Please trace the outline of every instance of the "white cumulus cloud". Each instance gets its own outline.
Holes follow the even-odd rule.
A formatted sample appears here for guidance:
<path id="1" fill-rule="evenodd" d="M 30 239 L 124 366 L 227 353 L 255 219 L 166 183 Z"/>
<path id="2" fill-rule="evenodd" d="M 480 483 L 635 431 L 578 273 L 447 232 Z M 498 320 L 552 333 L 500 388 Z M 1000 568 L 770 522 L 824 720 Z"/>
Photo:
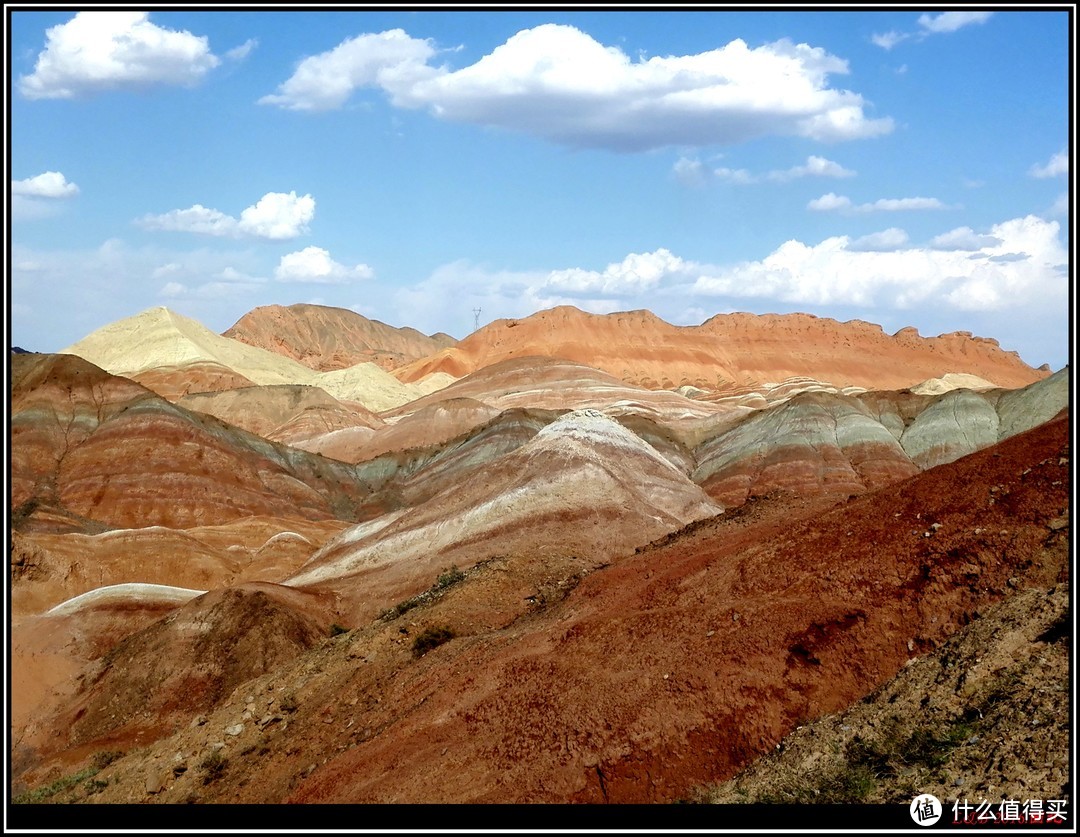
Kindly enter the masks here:
<path id="1" fill-rule="evenodd" d="M 662 248 L 651 253 L 629 254 L 622 262 L 609 264 L 603 271 L 593 271 L 576 268 L 552 271 L 545 282 L 545 288 L 578 293 L 602 293 L 607 294 L 638 293 L 656 286 L 664 276 L 682 270 L 683 260 Z"/>
<path id="2" fill-rule="evenodd" d="M 546 24 L 519 32 L 470 66 L 455 70 L 427 63 L 437 52 L 429 40 L 412 38 L 401 30 L 357 36 L 324 53 L 304 59 L 276 92 L 258 101 L 294 110 L 323 110 L 342 107 L 357 87 L 380 87 L 397 107 L 426 108 L 437 118 L 520 131 L 570 146 L 639 151 L 671 145 L 694 146 L 737 143 L 763 135 L 790 135 L 830 141 L 876 136 L 892 131 L 892 119 L 866 117 L 863 98 L 855 92 L 830 87 L 829 76 L 848 74 L 848 62 L 819 48 L 783 40 L 753 48 L 740 39 L 710 51 L 692 55 L 632 59 L 617 47 L 605 46 L 572 25 Z"/>
<path id="3" fill-rule="evenodd" d="M 307 226 L 314 217 L 315 207 L 315 200 L 310 194 L 298 197 L 294 190 L 289 193 L 267 193 L 254 205 L 243 210 L 238 225 L 241 232 L 254 236 L 272 239 L 290 239 L 307 232 Z"/>
<path id="4" fill-rule="evenodd" d="M 930 247 L 902 247 L 886 251 L 858 249 L 847 236 L 831 237 L 813 246 L 791 239 L 763 259 L 725 268 L 705 268 L 694 284 L 693 291 L 704 295 L 765 297 L 799 305 L 851 305 L 905 308 L 938 304 L 961 310 L 1007 310 L 1009 306 L 1028 307 L 1032 295 L 1060 296 L 1067 280 L 1059 269 L 1069 258 L 1058 237 L 1059 225 L 1032 215 L 994 225 L 984 239 L 998 243 L 984 245 L 976 251 Z"/>
<path id="5" fill-rule="evenodd" d="M 27 179 L 11 181 L 12 195 L 40 198 L 66 198 L 75 196 L 80 192 L 77 185 L 68 181 L 61 172 L 48 171 Z"/>
<path id="6" fill-rule="evenodd" d="M 275 270 L 275 278 L 280 281 L 314 283 L 344 283 L 373 278 L 374 272 L 368 265 L 360 264 L 350 268 L 333 260 L 327 250 L 313 245 L 299 251 L 287 254 L 281 257 L 279 264 Z"/>
<path id="7" fill-rule="evenodd" d="M 277 93 L 264 96 L 258 102 L 293 110 L 320 111 L 341 108 L 355 89 L 370 86 L 380 86 L 387 90 L 403 89 L 436 71 L 425 64 L 436 52 L 429 40 L 412 38 L 399 28 L 376 34 L 364 34 L 347 39 L 330 51 L 306 58 L 299 63 L 292 76 L 278 87 Z"/>
<path id="8" fill-rule="evenodd" d="M 816 211 L 831 211 L 849 209 L 852 205 L 850 198 L 830 192 L 816 199 L 811 200 L 807 206 L 808 209 Z"/>
<path id="9" fill-rule="evenodd" d="M 221 62 L 210 50 L 207 38 L 194 35 L 188 32 L 165 29 L 150 22 L 148 13 L 135 11 L 83 11 L 67 22 L 50 28 L 46 33 L 46 47 L 38 56 L 33 74 L 18 79 L 18 90 L 28 98 L 73 98 L 109 89 L 155 85 L 194 85 Z"/>
<path id="10" fill-rule="evenodd" d="M 143 229 L 185 232 L 224 237 L 242 237 L 247 236 L 277 240 L 294 238 L 307 232 L 315 211 L 315 199 L 310 195 L 299 196 L 293 191 L 289 193 L 267 193 L 255 204 L 244 209 L 238 219 L 220 211 L 197 204 L 187 209 L 172 210 L 162 214 L 144 216 L 136 221 Z"/>

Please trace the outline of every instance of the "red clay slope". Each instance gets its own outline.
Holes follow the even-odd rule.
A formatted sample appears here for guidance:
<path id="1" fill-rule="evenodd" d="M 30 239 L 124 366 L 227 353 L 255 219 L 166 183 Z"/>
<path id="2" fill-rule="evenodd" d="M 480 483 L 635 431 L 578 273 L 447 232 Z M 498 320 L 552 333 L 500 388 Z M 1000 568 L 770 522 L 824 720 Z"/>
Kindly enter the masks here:
<path id="1" fill-rule="evenodd" d="M 367 318 L 350 310 L 309 304 L 296 304 L 287 307 L 276 305 L 257 307 L 224 332 L 224 336 L 289 357 L 317 371 L 327 371 L 346 368 L 364 362 L 374 362 L 387 371 L 455 344 L 454 339 L 444 333 L 428 336 L 412 328 L 397 328 Z"/>
<path id="2" fill-rule="evenodd" d="M 1063 416 L 989 448 L 796 523 L 790 507 L 756 527 L 741 514 L 716 517 L 588 576 L 566 599 L 543 614 L 494 634 L 454 639 L 422 657 L 407 676 L 393 678 L 359 722 L 375 733 L 318 768 L 291 793 L 288 802 L 664 802 L 681 798 L 697 785 L 725 779 L 806 720 L 844 708 L 895 675 L 908 659 L 934 646 L 1012 587 L 1049 584 L 1067 578 L 1069 491 L 1069 425 Z M 339 731 L 323 732 L 312 722 L 307 743 L 329 752 Z"/>
<path id="3" fill-rule="evenodd" d="M 855 386 L 879 390 L 901 389 L 950 372 L 975 374 L 1005 388 L 1023 387 L 1050 374 L 1027 366 L 1016 353 L 1002 350 L 996 341 L 958 332 L 925 339 L 910 327 L 888 336 L 879 326 L 857 320 L 844 323 L 807 314 L 768 315 L 738 314 L 717 315 L 700 326 L 677 327 L 644 310 L 603 315 L 588 314 L 570 306 L 561 306 L 518 320 L 496 320 L 453 346 L 394 371 L 398 378 L 409 383 L 438 370 L 459 377 L 506 358 L 533 355 L 558 357 L 597 367 L 623 380 L 643 387 L 672 389 L 685 384 L 713 390 L 759 385 L 801 375 L 840 386 Z"/>

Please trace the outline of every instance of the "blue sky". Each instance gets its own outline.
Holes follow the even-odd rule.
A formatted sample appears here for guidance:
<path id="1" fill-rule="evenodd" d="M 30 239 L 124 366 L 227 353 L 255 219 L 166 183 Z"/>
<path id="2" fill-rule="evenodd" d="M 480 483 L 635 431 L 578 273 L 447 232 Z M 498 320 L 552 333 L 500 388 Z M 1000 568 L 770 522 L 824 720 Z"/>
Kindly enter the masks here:
<path id="1" fill-rule="evenodd" d="M 675 11 L 223 11 L 148 7 L 111 13 L 8 9 L 11 343 L 35 351 L 57 351 L 108 323 L 161 304 L 221 332 L 257 305 L 309 302 L 344 307 L 393 325 L 467 336 L 479 307 L 481 323 L 568 303 L 597 313 L 644 308 L 677 325 L 694 325 L 720 312 L 799 312 L 878 323 L 889 333 L 913 324 L 926 337 L 957 330 L 995 339 L 1033 365 L 1064 366 L 1069 359 L 1070 159 L 1069 14 L 1061 11 Z"/>

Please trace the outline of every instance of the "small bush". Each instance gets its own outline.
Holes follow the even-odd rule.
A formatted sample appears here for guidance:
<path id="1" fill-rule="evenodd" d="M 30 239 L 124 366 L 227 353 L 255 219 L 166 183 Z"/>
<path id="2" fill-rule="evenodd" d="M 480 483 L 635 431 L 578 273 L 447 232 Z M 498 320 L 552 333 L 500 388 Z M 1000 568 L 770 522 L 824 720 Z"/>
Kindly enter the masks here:
<path id="1" fill-rule="evenodd" d="M 452 639 L 455 635 L 453 631 L 447 626 L 428 627 L 414 639 L 412 648 L 414 656 L 418 657 L 422 656 L 432 649 Z"/>
<path id="2" fill-rule="evenodd" d="M 290 692 L 282 696 L 279 703 L 280 707 L 283 711 L 291 713 L 296 711 L 298 708 L 298 702 L 294 693 Z"/>
<path id="3" fill-rule="evenodd" d="M 203 771 L 203 783 L 208 784 L 219 778 L 223 773 L 228 764 L 228 759 L 222 755 L 220 750 L 213 750 L 206 756 L 200 764 L 200 767 Z"/>
<path id="4" fill-rule="evenodd" d="M 390 621 L 423 604 L 435 600 L 442 591 L 460 582 L 466 578 L 466 573 L 453 564 L 450 568 L 439 574 L 435 582 L 426 590 L 383 611 L 378 617 L 382 622 Z"/>
<path id="5" fill-rule="evenodd" d="M 329 635 L 332 637 L 338 636 L 345 633 L 348 633 L 349 629 L 336 622 L 330 626 L 329 631 Z"/>
<path id="6" fill-rule="evenodd" d="M 92 765 L 96 771 L 102 770 L 124 755 L 123 751 L 115 750 L 108 750 L 96 752 L 92 758 Z"/>
<path id="7" fill-rule="evenodd" d="M 465 579 L 465 573 L 458 568 L 457 565 L 453 565 L 448 569 L 440 574 L 437 578 L 434 588 L 440 590 L 451 586 Z"/>

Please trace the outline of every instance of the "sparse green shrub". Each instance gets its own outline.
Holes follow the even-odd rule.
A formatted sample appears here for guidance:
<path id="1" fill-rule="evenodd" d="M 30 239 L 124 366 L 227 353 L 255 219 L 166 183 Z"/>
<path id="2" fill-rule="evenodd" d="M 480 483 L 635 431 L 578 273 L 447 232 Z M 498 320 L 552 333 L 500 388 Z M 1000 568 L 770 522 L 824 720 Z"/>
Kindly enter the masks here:
<path id="1" fill-rule="evenodd" d="M 452 639 L 456 634 L 446 625 L 427 628 L 415 638 L 412 646 L 413 656 L 418 657 L 422 656 L 432 649 Z"/>
<path id="2" fill-rule="evenodd" d="M 203 783 L 208 784 L 219 778 L 222 775 L 228 764 L 228 759 L 222 755 L 221 750 L 212 750 L 203 760 L 200 764 L 203 774 Z"/>
<path id="3" fill-rule="evenodd" d="M 466 573 L 453 564 L 450 568 L 440 573 L 436 580 L 429 589 L 398 603 L 382 612 L 379 616 L 380 621 L 390 621 L 420 605 L 433 600 L 444 590 L 460 582 L 466 578 Z"/>
<path id="4" fill-rule="evenodd" d="M 109 785 L 108 780 L 100 780 L 92 777 L 87 779 L 84 785 L 87 795 L 93 795 L 101 791 Z"/>
<path id="5" fill-rule="evenodd" d="M 97 771 L 91 766 L 75 773 L 58 779 L 46 786 L 31 790 L 12 798 L 12 804 L 30 804 L 46 802 L 58 794 L 73 787 L 83 781 L 93 776 Z"/>
<path id="6" fill-rule="evenodd" d="M 440 590 L 451 586 L 465 579 L 466 575 L 455 564 L 438 576 L 434 588 Z"/>
<path id="7" fill-rule="evenodd" d="M 345 633 L 348 633 L 349 629 L 336 622 L 330 626 L 329 630 L 329 634 L 331 637 L 335 637 Z"/>
<path id="8" fill-rule="evenodd" d="M 284 711 L 290 713 L 295 712 L 298 708 L 298 702 L 294 693 L 290 692 L 282 696 L 279 703 L 280 708 Z"/>

